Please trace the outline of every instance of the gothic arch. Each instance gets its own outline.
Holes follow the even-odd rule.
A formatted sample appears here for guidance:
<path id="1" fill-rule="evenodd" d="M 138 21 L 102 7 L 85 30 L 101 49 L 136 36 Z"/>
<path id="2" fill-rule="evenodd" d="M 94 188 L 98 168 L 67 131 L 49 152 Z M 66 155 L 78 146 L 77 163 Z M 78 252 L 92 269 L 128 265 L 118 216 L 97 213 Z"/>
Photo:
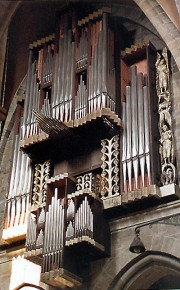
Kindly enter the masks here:
<path id="1" fill-rule="evenodd" d="M 2 173 L 5 167 L 7 171 L 7 174 L 0 174 L 1 197 L 3 200 L 0 204 L 0 208 L 2 212 L 6 209 L 4 209 L 5 201 L 5 196 L 7 192 L 9 186 L 10 170 L 11 162 L 7 163 L 7 159 L 3 158 L 6 156 L 6 149 L 11 157 L 12 151 L 12 146 L 13 138 L 13 134 L 11 134 L 14 125 L 15 119 L 15 114 L 17 106 L 17 102 L 18 100 L 22 100 L 25 96 L 25 90 L 26 76 L 22 81 L 16 93 L 15 94 L 10 106 L 6 120 L 4 126 L 0 142 L 0 170 Z M 3 222 L 0 227 L 0 230 L 4 229 L 3 228 Z M 4 183 L 7 186 L 3 186 Z"/>
<path id="2" fill-rule="evenodd" d="M 178 37 L 180 33 L 176 27 L 175 28 L 174 24 L 169 21 L 168 22 L 168 17 L 158 3 L 157 0 L 133 0 L 139 7 L 147 17 L 156 29 L 169 48 L 176 61 L 178 67 L 180 67 L 180 40 Z M 22 1 L 17 1 L 19 2 L 15 4 L 13 3 L 7 7 L 5 7 L 5 12 L 3 16 L 3 22 L 2 20 L 3 25 L 1 29 L 0 30 L 0 35 L 2 34 L 9 24 L 15 11 L 19 8 L 22 3 Z"/>
<path id="3" fill-rule="evenodd" d="M 15 113 L 17 106 L 17 102 L 20 101 L 25 98 L 25 91 L 26 79 L 26 75 L 21 82 L 14 96 L 10 106 L 3 130 L 1 139 L 0 144 L 0 165 L 2 160 L 4 152 L 9 136 L 14 124 Z"/>
<path id="4" fill-rule="evenodd" d="M 44 290 L 45 289 L 41 287 L 30 283 L 22 283 L 22 284 L 14 289 L 14 290 L 18 290 L 23 289 L 27 287 L 28 287 L 28 288 L 33 290 L 34 289 Z"/>
<path id="5" fill-rule="evenodd" d="M 139 7 L 144 13 L 156 29 L 161 37 L 164 41 L 168 47 L 171 52 L 178 67 L 179 69 L 180 67 L 180 56 L 179 58 L 180 52 L 180 37 L 179 39 L 180 32 L 175 26 L 172 22 L 170 22 L 168 17 L 167 15 L 161 7 L 156 0 L 133 0 Z"/>
<path id="6" fill-rule="evenodd" d="M 150 287 L 157 281 L 167 276 L 172 277 L 175 279 L 180 278 L 180 260 L 173 256 L 165 253 L 154 251 L 147 251 L 135 258 L 122 269 L 116 276 L 113 280 L 108 289 L 109 290 L 121 290 L 121 289 L 125 290 L 146 289 L 151 289 Z"/>

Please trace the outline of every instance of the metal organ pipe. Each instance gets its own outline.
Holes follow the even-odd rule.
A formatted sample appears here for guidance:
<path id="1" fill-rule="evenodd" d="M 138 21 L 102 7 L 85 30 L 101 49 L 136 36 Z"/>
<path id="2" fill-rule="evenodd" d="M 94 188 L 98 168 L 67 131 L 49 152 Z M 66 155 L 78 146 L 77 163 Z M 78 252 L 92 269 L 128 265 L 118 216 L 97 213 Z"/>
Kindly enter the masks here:
<path id="1" fill-rule="evenodd" d="M 29 100 L 25 100 L 29 102 L 29 105 L 26 118 L 26 138 L 30 137 L 29 136 L 31 124 L 32 116 L 33 113 L 32 112 L 33 108 L 34 110 L 33 105 L 33 100 L 35 96 L 34 93 L 34 87 L 36 87 L 37 76 L 36 71 L 36 63 L 35 61 L 32 65 L 31 78 L 30 89 L 30 93 Z"/>
<path id="2" fill-rule="evenodd" d="M 23 122 L 22 131 L 23 139 L 25 136 L 26 124 L 26 120 L 29 108 L 30 91 L 31 80 L 32 72 L 32 60 L 33 52 L 31 49 L 29 52 L 28 67 L 28 69 L 26 83 L 26 95 L 24 107 Z"/>
<path id="3" fill-rule="evenodd" d="M 148 117 L 149 113 L 148 107 L 149 109 L 148 96 L 148 87 L 146 86 L 143 87 L 144 97 L 144 117 L 145 123 L 144 121 L 145 127 L 145 151 L 146 163 L 147 169 L 148 181 L 148 185 L 152 184 L 151 183 L 151 178 L 150 161 L 150 132 L 149 121 Z"/>
<path id="4" fill-rule="evenodd" d="M 139 154 L 140 169 L 142 184 L 143 188 L 145 185 L 145 157 L 144 152 L 145 154 L 144 147 L 144 143 L 145 139 L 144 132 L 145 128 L 144 126 L 145 122 L 144 117 L 144 104 L 143 85 L 143 77 L 142 73 L 138 73 L 137 76 L 137 80 L 138 106 L 138 129 L 139 143 L 138 156 Z"/>
<path id="5" fill-rule="evenodd" d="M 47 49 L 47 53 L 46 58 L 43 62 L 43 75 L 42 80 L 43 84 L 46 84 L 52 81 L 52 77 L 53 65 L 53 60 L 52 49 L 51 45 L 48 45 Z"/>
<path id="6" fill-rule="evenodd" d="M 107 107 L 114 111 L 115 107 L 115 81 L 114 56 L 114 50 L 112 32 L 108 31 L 108 25 L 107 16 L 104 12 L 102 20 L 97 21 L 93 24 L 90 24 L 91 34 L 91 62 L 88 68 L 89 73 L 88 74 L 89 79 L 88 84 L 88 107 L 90 113 L 105 107 Z"/>
<path id="7" fill-rule="evenodd" d="M 132 155 L 133 169 L 134 175 L 135 187 L 138 188 L 138 161 L 137 157 L 138 151 L 138 136 L 137 109 L 137 70 L 136 66 L 131 66 L 131 93 L 132 111 Z"/>
<path id="8" fill-rule="evenodd" d="M 54 79 L 52 91 L 52 114 L 53 118 L 59 119 L 60 121 L 69 122 L 72 118 L 72 99 L 73 93 L 74 71 L 74 54 L 75 46 L 73 41 L 72 43 L 72 33 L 71 29 L 68 30 L 66 26 L 64 29 L 64 34 L 60 35 L 59 44 L 59 50 L 57 54 L 56 52 L 55 59 L 55 66 Z"/>
<path id="9" fill-rule="evenodd" d="M 149 127 L 148 108 L 148 87 L 143 85 L 143 77 L 142 73 L 137 73 L 137 70 L 135 66 L 131 66 L 131 86 L 126 86 L 126 101 L 123 105 L 123 122 L 124 126 L 123 135 L 123 145 L 122 160 L 123 182 L 123 192 L 131 191 L 151 184 L 150 159 Z M 146 180 L 146 173 L 148 177 L 148 183 Z"/>
<path id="10" fill-rule="evenodd" d="M 122 163 L 123 179 L 123 191 L 126 192 L 127 192 L 127 183 L 126 179 L 127 171 L 127 130 L 126 126 L 127 122 L 126 117 L 126 104 L 124 101 L 122 104 L 122 116 L 123 128 L 123 132 L 122 149 Z"/>
<path id="11" fill-rule="evenodd" d="M 15 141 L 14 154 L 11 174 L 9 191 L 7 196 L 6 211 L 6 219 L 3 234 L 3 238 L 5 239 L 11 236 L 11 237 L 25 234 L 26 230 L 26 217 L 28 212 L 29 200 L 29 196 L 30 190 L 29 181 L 31 178 L 31 171 L 30 160 L 28 156 L 23 153 L 20 149 L 20 136 L 16 134 Z"/>
<path id="12" fill-rule="evenodd" d="M 108 27 L 108 13 L 103 13 L 101 20 L 90 21 L 83 26 L 78 27 L 75 33 L 73 28 L 69 28 L 70 24 L 67 15 L 62 17 L 60 24 L 60 31 L 58 49 L 58 53 L 54 49 L 54 44 L 45 43 L 43 48 L 39 49 L 37 62 L 32 63 L 33 59 L 32 57 L 33 51 L 31 50 L 29 54 L 29 59 L 27 79 L 27 88 L 23 124 L 22 128 L 23 134 L 23 138 L 28 138 L 41 132 L 32 111 L 40 113 L 40 91 L 47 91 L 41 111 L 47 115 L 57 119 L 63 122 L 68 122 L 73 119 L 75 114 L 75 119 L 83 118 L 87 114 L 106 107 L 114 111 L 115 109 L 115 76 L 114 53 L 114 37 L 113 33 Z M 79 40 L 74 43 L 73 36 L 79 30 Z M 78 79 L 77 91 L 75 93 L 75 73 Z M 47 103 L 47 93 L 48 95 L 49 103 Z"/>
<path id="13" fill-rule="evenodd" d="M 131 192 L 132 188 L 132 125 L 131 116 L 132 118 L 131 109 L 131 103 L 130 86 L 127 86 L 126 89 L 126 123 L 127 145 L 127 156 L 126 154 L 127 162 L 128 180 L 129 189 Z"/>
<path id="14" fill-rule="evenodd" d="M 83 236 L 88 236 L 92 238 L 93 236 L 93 214 L 88 201 L 87 196 L 85 196 L 84 200 L 83 200 L 74 216 L 75 225 L 74 226 L 75 231 L 74 233 L 74 237 L 79 238 L 80 238 Z"/>
<path id="15" fill-rule="evenodd" d="M 55 188 L 55 194 L 52 198 L 51 203 L 48 208 L 48 212 L 47 210 L 46 215 L 45 229 L 44 236 L 43 257 L 43 272 L 48 272 L 53 269 L 55 268 L 59 268 L 61 267 L 62 259 L 62 254 L 64 243 L 64 207 L 61 203 L 59 198 L 58 200 L 58 190 L 59 189 Z"/>

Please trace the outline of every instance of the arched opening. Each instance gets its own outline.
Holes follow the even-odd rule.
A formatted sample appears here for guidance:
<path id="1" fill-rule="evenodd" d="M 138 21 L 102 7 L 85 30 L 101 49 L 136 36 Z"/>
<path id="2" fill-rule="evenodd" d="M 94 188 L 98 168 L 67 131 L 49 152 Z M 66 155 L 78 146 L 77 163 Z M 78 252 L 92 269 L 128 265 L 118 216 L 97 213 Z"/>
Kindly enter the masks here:
<path id="1" fill-rule="evenodd" d="M 19 289 L 27 290 L 31 290 L 29 289 L 34 290 L 32 289 L 36 290 L 35 289 L 43 290 L 45 289 L 39 286 L 28 283 L 22 283 L 22 284 L 14 289 L 15 290 L 21 290 Z"/>
<path id="2" fill-rule="evenodd" d="M 176 276 L 170 275 L 165 276 L 167 277 L 163 277 L 158 280 L 152 285 L 151 284 L 151 289 L 179 289 L 180 287 L 180 282 L 178 277 Z"/>
<path id="3" fill-rule="evenodd" d="M 122 290 L 149 289 L 163 289 L 176 288 L 180 288 L 180 261 L 175 257 L 171 255 L 160 252 L 150 251 L 146 251 L 148 252 L 142 254 L 134 259 L 122 269 L 114 279 L 109 287 L 109 290 L 119 290 L 124 289 Z"/>

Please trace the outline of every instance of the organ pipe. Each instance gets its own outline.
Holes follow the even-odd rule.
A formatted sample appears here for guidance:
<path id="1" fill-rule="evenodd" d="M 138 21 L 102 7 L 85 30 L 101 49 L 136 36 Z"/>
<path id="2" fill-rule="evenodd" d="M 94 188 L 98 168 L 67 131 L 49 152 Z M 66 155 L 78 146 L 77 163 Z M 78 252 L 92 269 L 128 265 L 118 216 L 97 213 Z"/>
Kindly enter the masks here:
<path id="1" fill-rule="evenodd" d="M 149 134 L 150 132 L 149 122 L 148 103 L 148 90 L 147 85 L 143 85 L 143 77 L 142 73 L 137 73 L 137 69 L 134 65 L 130 67 L 131 71 L 131 86 L 126 86 L 126 101 L 123 105 L 123 122 L 124 126 L 123 135 L 122 169 L 123 173 L 123 181 L 124 187 L 123 191 L 132 191 L 151 184 L 150 154 Z"/>
<path id="2" fill-rule="evenodd" d="M 84 26 L 75 23 L 74 20 L 70 21 L 67 15 L 61 16 L 58 40 L 58 46 L 54 45 L 53 41 L 45 43 L 42 46 L 33 48 L 32 44 L 29 54 L 26 95 L 22 128 L 22 139 L 30 138 L 31 136 L 41 134 L 42 132 L 32 111 L 57 119 L 62 122 L 71 122 L 75 119 L 80 119 L 86 116 L 87 113 L 92 113 L 103 108 L 109 108 L 115 112 L 116 95 L 115 97 L 115 64 L 114 55 L 115 51 L 114 44 L 114 33 L 109 26 L 109 16 L 107 12 L 102 12 L 100 16 L 92 20 L 90 16 Z"/>

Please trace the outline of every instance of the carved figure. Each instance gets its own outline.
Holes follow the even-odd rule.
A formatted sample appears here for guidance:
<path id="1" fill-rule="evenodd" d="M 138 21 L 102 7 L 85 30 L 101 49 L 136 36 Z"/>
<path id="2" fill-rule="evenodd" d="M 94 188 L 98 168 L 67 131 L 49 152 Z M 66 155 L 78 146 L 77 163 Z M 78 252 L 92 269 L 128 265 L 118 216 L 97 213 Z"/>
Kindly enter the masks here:
<path id="1" fill-rule="evenodd" d="M 157 59 L 155 64 L 156 68 L 156 87 L 158 98 L 159 125 L 160 141 L 161 144 L 159 150 L 160 155 L 161 159 L 161 171 L 162 169 L 161 180 L 164 186 L 165 185 L 175 182 L 175 178 L 176 172 L 175 166 L 173 165 L 174 161 L 174 142 L 172 129 L 171 106 L 172 106 L 170 98 L 169 83 L 169 75 L 170 77 L 169 70 L 168 61 L 167 48 L 164 48 L 162 52 L 157 54 Z"/>
<path id="2" fill-rule="evenodd" d="M 159 111 L 158 109 L 160 117 L 159 124 L 160 122 L 160 129 L 162 126 L 162 124 L 166 122 L 170 127 L 171 125 L 171 117 L 170 113 L 171 105 L 170 99 L 169 92 L 164 92 L 166 93 L 161 93 L 159 96 Z"/>
<path id="3" fill-rule="evenodd" d="M 162 171 L 161 180 L 164 186 L 165 185 L 170 184 L 175 182 L 175 171 L 176 173 L 174 165 L 171 163 L 169 164 L 167 164 L 162 167 Z"/>
<path id="4" fill-rule="evenodd" d="M 156 65 L 157 73 L 157 84 L 159 88 L 160 92 L 161 93 L 166 92 L 168 87 L 169 71 L 167 60 L 167 58 L 165 52 L 161 55 L 163 55 L 163 58 L 158 52 L 157 55 L 157 60 L 155 64 Z"/>
<path id="5" fill-rule="evenodd" d="M 160 141 L 162 145 L 162 149 L 160 149 L 160 151 L 162 163 L 170 163 L 173 159 L 173 137 L 172 132 L 165 123 L 162 127 L 161 137 Z"/>

